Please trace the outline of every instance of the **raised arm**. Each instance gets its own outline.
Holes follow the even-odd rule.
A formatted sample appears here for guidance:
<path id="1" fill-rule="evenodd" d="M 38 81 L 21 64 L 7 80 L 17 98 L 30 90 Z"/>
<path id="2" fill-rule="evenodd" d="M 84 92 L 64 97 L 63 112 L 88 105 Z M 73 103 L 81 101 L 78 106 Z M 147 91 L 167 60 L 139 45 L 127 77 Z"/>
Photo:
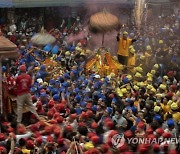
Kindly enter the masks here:
<path id="1" fill-rule="evenodd" d="M 116 38 L 119 43 L 120 37 L 119 39 L 120 35 L 119 32 L 116 37 Z"/>

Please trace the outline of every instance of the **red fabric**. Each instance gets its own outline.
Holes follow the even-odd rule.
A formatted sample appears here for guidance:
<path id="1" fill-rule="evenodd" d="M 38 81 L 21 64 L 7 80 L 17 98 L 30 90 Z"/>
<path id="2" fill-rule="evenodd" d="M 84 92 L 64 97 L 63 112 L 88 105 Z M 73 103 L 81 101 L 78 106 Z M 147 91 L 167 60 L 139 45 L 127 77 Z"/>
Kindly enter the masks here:
<path id="1" fill-rule="evenodd" d="M 148 149 L 147 149 L 146 145 L 142 144 L 141 143 L 138 147 L 138 152 L 141 153 L 147 152 Z"/>
<path id="2" fill-rule="evenodd" d="M 44 129 L 46 134 L 51 134 L 52 131 L 52 127 L 48 126 L 46 126 L 45 129 Z"/>
<path id="3" fill-rule="evenodd" d="M 64 140 L 65 142 L 64 138 L 59 137 L 57 140 L 57 143 L 60 145 L 64 144 Z"/>
<path id="4" fill-rule="evenodd" d="M 19 67 L 19 70 L 24 72 L 25 70 L 26 72 L 26 66 L 27 65 L 23 64 Z"/>
<path id="5" fill-rule="evenodd" d="M 169 154 L 177 154 L 179 153 L 175 150 L 171 150 L 170 149 Z"/>
<path id="6" fill-rule="evenodd" d="M 111 121 L 107 121 L 106 123 L 105 121 L 105 125 L 110 129 L 113 129 L 114 125 L 115 124 Z"/>
<path id="7" fill-rule="evenodd" d="M 90 117 L 94 114 L 93 113 L 91 110 L 87 110 L 86 113 L 87 116 Z"/>
<path id="8" fill-rule="evenodd" d="M 98 126 L 99 125 L 95 122 L 94 121 L 91 125 L 91 128 L 96 129 Z"/>
<path id="9" fill-rule="evenodd" d="M 16 78 L 17 95 L 21 95 L 26 94 L 30 92 L 30 88 L 32 83 L 32 79 L 31 79 L 30 75 L 24 73 L 20 75 Z"/>
<path id="10" fill-rule="evenodd" d="M 43 144 L 42 143 L 42 137 L 40 136 L 34 140 L 36 141 L 35 142 L 39 145 Z"/>
<path id="11" fill-rule="evenodd" d="M 51 108 L 55 105 L 55 102 L 52 100 L 51 99 L 48 103 L 48 107 Z"/>
<path id="12" fill-rule="evenodd" d="M 13 132 L 14 132 L 14 128 L 10 127 L 7 129 L 7 131 L 8 133 Z"/>
<path id="13" fill-rule="evenodd" d="M 11 35 L 13 36 L 9 36 L 11 37 L 9 38 L 11 42 L 16 43 L 16 39 L 17 39 L 15 35 Z"/>
<path id="14" fill-rule="evenodd" d="M 36 111 L 40 114 L 44 114 L 45 112 L 43 108 L 39 109 Z"/>
<path id="15" fill-rule="evenodd" d="M 84 122 L 80 122 L 79 121 L 78 126 L 85 126 L 86 128 L 86 124 Z"/>
<path id="16" fill-rule="evenodd" d="M 167 132 L 164 132 L 163 135 L 164 138 L 170 138 L 171 137 L 171 133 Z"/>
<path id="17" fill-rule="evenodd" d="M 154 144 L 153 147 L 154 152 L 155 151 L 159 151 L 160 149 L 160 145 L 158 144 Z"/>
<path id="18" fill-rule="evenodd" d="M 16 95 L 16 89 L 12 87 L 14 87 L 15 86 L 16 82 L 14 77 L 12 76 L 8 76 L 7 79 L 8 93 L 12 95 Z"/>
<path id="19" fill-rule="evenodd" d="M 131 131 L 130 130 L 126 130 L 128 131 L 124 132 L 124 136 L 127 138 L 131 138 L 133 135 Z"/>
<path id="20" fill-rule="evenodd" d="M 29 149 L 33 149 L 34 147 L 34 142 L 31 140 L 27 140 L 27 146 Z"/>
<path id="21" fill-rule="evenodd" d="M 21 134 L 25 134 L 26 130 L 25 127 L 19 127 L 17 130 L 18 133 Z"/>
<path id="22" fill-rule="evenodd" d="M 152 134 L 153 133 L 153 129 L 151 128 L 149 128 L 146 130 L 147 134 Z"/>
<path id="23" fill-rule="evenodd" d="M 33 124 L 33 126 L 32 124 L 30 128 L 32 132 L 38 131 L 38 125 L 36 124 Z"/>
<path id="24" fill-rule="evenodd" d="M 56 119 L 58 123 L 62 123 L 64 119 L 62 116 L 57 117 Z"/>
<path id="25" fill-rule="evenodd" d="M 67 131 L 70 132 L 74 129 L 72 127 L 71 125 L 67 125 L 66 128 Z"/>
<path id="26" fill-rule="evenodd" d="M 96 135 L 95 135 L 90 138 L 91 140 L 94 144 L 98 144 L 99 140 L 99 137 Z"/>
<path id="27" fill-rule="evenodd" d="M 5 135 L 2 133 L 0 133 L 0 141 L 4 141 L 5 139 Z"/>
<path id="28" fill-rule="evenodd" d="M 114 94 L 112 93 L 108 96 L 113 99 L 114 98 Z"/>
<path id="29" fill-rule="evenodd" d="M 55 129 L 53 130 L 55 135 L 58 136 L 60 135 L 61 131 L 60 127 L 55 127 L 57 128 L 53 128 Z"/>
<path id="30" fill-rule="evenodd" d="M 164 129 L 162 128 L 157 128 L 156 131 L 156 133 L 160 135 L 160 136 L 164 133 Z"/>
<path id="31" fill-rule="evenodd" d="M 139 122 L 137 126 L 139 128 L 144 129 L 145 125 L 144 122 Z"/>
<path id="32" fill-rule="evenodd" d="M 69 116 L 73 119 L 76 119 L 77 118 L 77 114 L 75 113 L 73 114 L 72 114 Z"/>

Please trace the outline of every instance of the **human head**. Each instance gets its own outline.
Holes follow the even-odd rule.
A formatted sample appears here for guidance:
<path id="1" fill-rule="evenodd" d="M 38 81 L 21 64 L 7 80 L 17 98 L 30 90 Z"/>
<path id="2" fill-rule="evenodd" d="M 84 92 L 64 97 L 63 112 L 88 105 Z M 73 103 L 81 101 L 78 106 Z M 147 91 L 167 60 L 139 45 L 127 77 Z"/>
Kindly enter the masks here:
<path id="1" fill-rule="evenodd" d="M 123 31 L 123 39 L 127 39 L 128 35 L 129 34 L 125 31 L 124 33 Z"/>
<path id="2" fill-rule="evenodd" d="M 26 71 L 26 66 L 24 64 L 19 67 L 19 71 L 22 73 L 25 73 Z"/>

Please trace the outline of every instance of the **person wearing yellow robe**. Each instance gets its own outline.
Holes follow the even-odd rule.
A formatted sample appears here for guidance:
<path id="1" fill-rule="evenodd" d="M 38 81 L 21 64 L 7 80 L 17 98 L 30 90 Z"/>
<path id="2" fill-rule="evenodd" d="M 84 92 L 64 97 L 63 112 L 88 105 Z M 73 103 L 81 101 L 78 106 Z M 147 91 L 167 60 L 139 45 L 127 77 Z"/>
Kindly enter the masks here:
<path id="1" fill-rule="evenodd" d="M 118 45 L 118 52 L 117 52 L 119 64 L 120 63 L 124 65 L 127 65 L 128 61 L 129 51 L 129 47 L 132 43 L 136 41 L 137 40 L 133 40 L 128 38 L 128 34 L 127 32 L 123 32 L 123 36 L 124 37 L 120 38 L 120 34 L 118 32 L 117 41 L 119 42 Z"/>
<path id="2" fill-rule="evenodd" d="M 136 58 L 135 49 L 133 48 L 131 48 L 129 54 L 129 56 L 127 66 L 129 71 L 132 72 L 133 72 L 133 70 L 136 64 Z"/>
<path id="3" fill-rule="evenodd" d="M 132 67 L 134 67 L 136 63 L 136 58 L 135 49 L 133 48 L 129 50 L 131 51 L 130 52 L 128 60 L 127 66 Z"/>
<path id="4" fill-rule="evenodd" d="M 151 46 L 148 45 L 146 48 L 145 55 L 145 65 L 148 66 L 150 61 L 151 61 L 151 58 L 150 58 L 152 54 L 152 51 Z"/>

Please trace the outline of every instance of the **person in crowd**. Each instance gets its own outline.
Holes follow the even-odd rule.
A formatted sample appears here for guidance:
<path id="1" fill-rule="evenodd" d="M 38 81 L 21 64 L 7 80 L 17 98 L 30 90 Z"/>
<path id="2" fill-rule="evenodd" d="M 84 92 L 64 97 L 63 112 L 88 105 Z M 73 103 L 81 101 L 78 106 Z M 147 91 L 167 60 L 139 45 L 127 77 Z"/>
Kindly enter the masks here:
<path id="1" fill-rule="evenodd" d="M 30 89 L 33 83 L 32 84 L 32 80 L 31 77 L 27 74 L 26 73 L 26 67 L 25 65 L 21 65 L 19 68 L 20 74 L 16 79 L 16 83 L 17 95 L 17 123 L 21 123 L 22 121 L 23 108 L 25 104 L 26 104 L 29 110 L 39 119 L 39 117 L 36 111 L 34 106 L 33 105 L 31 96 L 30 91 Z"/>
<path id="2" fill-rule="evenodd" d="M 47 52 L 50 54 L 42 54 L 44 47 L 38 47 L 42 52 L 37 51 L 37 57 L 41 55 L 43 60 L 34 57 L 34 52 L 29 52 L 28 55 L 24 51 L 31 48 L 30 35 L 18 34 L 16 42 L 20 53 L 17 62 L 13 67 L 19 68 L 19 72 L 15 72 L 11 71 L 10 77 L 17 78 L 10 83 L 10 87 L 15 86 L 17 95 L 17 103 L 18 109 L 17 114 L 13 113 L 6 118 L 1 115 L 0 120 L 1 131 L 0 136 L 0 153 L 48 153 L 59 154 L 78 153 L 93 154 L 146 153 L 164 153 L 177 154 L 179 149 L 179 143 L 175 144 L 170 142 L 170 139 L 178 139 L 180 128 L 180 105 L 179 58 L 180 58 L 178 50 L 179 44 L 178 28 L 173 26 L 168 22 L 176 24 L 178 16 L 169 16 L 167 21 L 165 17 L 159 18 L 157 22 L 155 17 L 145 31 L 143 28 L 139 39 L 137 30 L 134 26 L 133 31 L 129 28 L 125 27 L 127 32 L 123 32 L 123 38 L 117 38 L 119 42 L 118 58 L 121 64 L 131 66 L 131 73 L 124 71 L 116 75 L 112 73 L 106 76 L 102 76 L 95 70 L 90 70 L 88 74 L 84 71 L 84 65 L 88 57 L 85 51 L 82 55 L 79 41 L 68 45 L 67 36 L 74 32 L 77 33 L 76 29 L 81 30 L 78 26 L 79 21 L 75 21 L 70 25 L 63 21 L 63 26 L 58 30 L 51 31 L 52 35 L 58 36 L 56 38 L 60 47 L 58 51 L 53 57 L 49 48 Z M 161 140 L 161 142 L 146 144 L 127 143 L 132 139 L 147 139 L 150 141 Z M 31 22 L 27 25 L 23 26 L 27 22 L 23 19 L 22 24 L 23 32 L 27 32 L 27 27 L 34 33 L 35 31 Z M 32 112 L 22 116 L 22 112 L 24 104 Z M 119 141 L 117 135 L 123 135 L 123 144 L 119 147 L 115 141 Z M 138 38 L 136 42 L 128 38 L 128 31 L 132 37 Z M 4 63 L 2 69 L 5 74 L 8 69 Z M 50 59 L 50 63 L 46 63 L 46 58 Z M 22 123 L 22 117 L 25 121 L 24 125 L 18 123 Z M 43 119 L 39 118 L 38 114 L 43 115 Z M 133 48 L 128 47 L 133 43 Z M 14 120 L 17 115 L 17 123 Z M 64 40 L 67 44 L 62 44 Z M 27 39 L 26 43 L 22 40 Z"/>
<path id="3" fill-rule="evenodd" d="M 128 32 L 124 31 L 123 33 L 123 37 L 121 39 L 120 36 L 119 32 L 117 36 L 118 46 L 118 52 L 117 52 L 119 64 L 120 63 L 123 65 L 127 65 L 128 61 L 129 53 L 129 48 L 132 44 L 132 43 L 136 41 L 136 39 L 132 39 L 128 38 Z"/>

